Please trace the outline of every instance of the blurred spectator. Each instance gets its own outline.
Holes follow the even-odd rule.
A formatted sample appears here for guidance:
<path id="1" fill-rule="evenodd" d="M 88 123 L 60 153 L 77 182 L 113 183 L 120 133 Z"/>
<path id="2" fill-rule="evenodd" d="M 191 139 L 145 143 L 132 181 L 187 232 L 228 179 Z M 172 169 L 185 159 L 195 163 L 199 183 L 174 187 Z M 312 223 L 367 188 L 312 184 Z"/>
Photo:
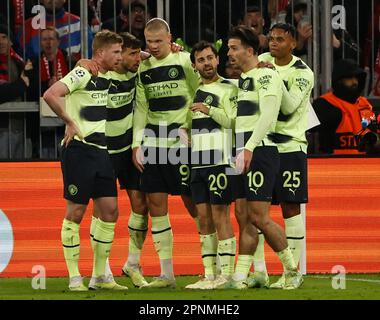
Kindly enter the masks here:
<path id="1" fill-rule="evenodd" d="M 243 17 L 237 20 L 237 24 L 247 26 L 255 29 L 259 36 L 260 44 L 260 53 L 267 51 L 268 47 L 268 39 L 264 33 L 264 29 L 265 23 L 262 13 L 259 7 L 255 5 L 247 5 L 247 10 Z M 232 79 L 239 78 L 241 71 L 237 67 L 232 65 L 228 60 L 227 52 L 229 50 L 227 45 L 228 41 L 225 39 L 219 52 L 219 58 L 218 73 L 223 76 L 227 78 Z M 212 39 L 208 41 L 213 42 Z"/>
<path id="2" fill-rule="evenodd" d="M 268 5 L 267 5 L 269 17 L 270 19 L 270 27 L 278 23 L 286 23 L 285 19 L 289 2 L 289 0 L 268 0 Z"/>
<path id="3" fill-rule="evenodd" d="M 64 7 L 66 0 L 40 0 L 40 2 L 46 9 L 46 26 L 54 26 L 58 31 L 60 38 L 60 48 L 65 50 L 70 54 L 74 56 L 76 60 L 79 60 L 81 56 L 81 46 L 80 17 L 66 11 Z M 25 21 L 25 38 L 21 30 L 18 34 L 18 42 L 21 48 L 24 49 L 24 40 L 25 42 L 25 50 L 26 58 L 31 59 L 38 57 L 40 53 L 39 43 L 40 44 L 39 34 L 40 30 L 33 27 L 33 22 L 35 22 L 32 17 Z M 92 42 L 93 36 L 90 28 L 88 28 L 88 41 L 89 57 L 92 53 Z"/>
<path id="4" fill-rule="evenodd" d="M 32 60 L 32 64 L 37 72 L 34 72 L 31 81 L 31 87 L 29 91 L 28 98 L 34 101 L 39 101 L 39 99 L 47 89 L 57 81 L 63 78 L 69 71 L 68 57 L 66 51 L 59 48 L 60 41 L 58 31 L 53 27 L 48 27 L 40 32 L 41 42 L 41 53 L 40 58 L 36 58 Z M 38 70 L 38 66 L 40 65 L 39 73 Z"/>
<path id="5" fill-rule="evenodd" d="M 38 3 L 38 0 L 30 0 L 26 1 L 22 0 L 12 0 L 8 1 L 7 0 L 3 1 L 0 1 L 0 20 L 1 24 L 9 25 L 14 32 L 15 33 L 22 29 L 23 24 L 24 20 L 25 20 L 31 16 L 32 7 Z M 10 15 L 8 22 L 7 15 L 8 11 Z M 8 6 L 9 3 L 9 8 Z"/>
<path id="6" fill-rule="evenodd" d="M 31 81 L 30 91 L 28 89 L 28 99 L 35 101 L 39 101 L 45 91 L 57 81 L 63 78 L 69 71 L 69 66 L 67 53 L 63 50 L 59 48 L 59 36 L 57 30 L 52 27 L 48 27 L 40 32 L 41 42 L 41 53 L 40 60 L 37 58 L 32 61 L 34 68 L 37 72 L 34 72 Z M 56 134 L 60 137 L 64 134 L 64 126 L 60 126 L 57 128 L 45 127 L 41 127 L 41 134 L 42 150 L 41 158 L 55 158 Z M 39 119 L 33 119 L 33 126 L 39 126 Z M 33 135 L 33 138 L 38 135 L 38 133 Z M 40 66 L 40 69 L 38 73 L 38 66 Z M 38 145 L 37 142 L 32 144 Z"/>
<path id="7" fill-rule="evenodd" d="M 369 121 L 374 119 L 374 114 L 371 106 L 367 99 L 361 96 L 363 90 L 365 85 L 366 73 L 352 60 L 347 59 L 338 61 L 334 64 L 332 76 L 332 91 L 322 96 L 313 102 L 313 106 L 321 124 L 316 130 L 318 134 L 319 150 L 320 153 L 337 154 L 358 154 L 358 144 L 355 136 L 367 133 L 362 127 L 362 119 Z"/>
<path id="8" fill-rule="evenodd" d="M 290 2 L 288 6 L 285 21 L 290 24 L 294 25 L 297 31 L 297 46 L 293 53 L 294 55 L 303 59 L 304 60 L 307 53 L 307 47 L 308 43 L 312 37 L 312 31 L 311 18 L 307 14 L 307 2 L 304 0 L 293 0 L 293 2 Z"/>
<path id="9" fill-rule="evenodd" d="M 342 29 L 334 30 L 333 28 L 333 41 L 334 57 L 334 61 L 340 60 L 344 58 L 345 59 L 350 59 L 357 60 L 360 53 L 360 49 L 357 44 L 353 37 L 349 34 L 347 30 Z"/>
<path id="10" fill-rule="evenodd" d="M 242 72 L 241 71 L 237 66 L 233 64 L 228 60 L 225 67 L 225 77 L 228 79 L 239 79 L 240 76 Z"/>
<path id="11" fill-rule="evenodd" d="M 27 75 L 32 67 L 30 62 L 24 66 L 24 62 L 20 56 L 12 49 L 12 35 L 6 26 L 0 24 L 0 104 L 6 102 L 18 100 L 24 95 L 30 83 L 30 81 Z M 9 157 L 9 153 L 8 144 L 10 139 L 12 147 L 11 154 L 13 158 L 23 158 L 24 154 L 23 149 L 24 134 L 23 129 L 24 120 L 22 114 L 15 114 L 11 116 L 7 113 L 0 113 L 0 158 L 4 159 Z M 30 138 L 27 141 L 27 156 L 31 156 L 31 143 Z M 11 121 L 11 127 L 10 135 L 8 129 L 9 125 L 9 121 Z"/>
<path id="12" fill-rule="evenodd" d="M 369 93 L 374 96 L 380 96 L 380 0 L 375 0 L 374 5 L 374 10 L 371 14 L 371 18 L 368 24 L 368 31 L 365 43 L 364 50 L 364 66 L 367 71 L 373 76 L 373 82 L 371 82 L 371 89 Z M 368 92 L 365 93 L 368 94 Z"/>
<path id="13" fill-rule="evenodd" d="M 16 53 L 12 47 L 12 34 L 5 25 L 0 25 L 0 104 L 8 101 L 12 101 L 18 98 L 22 97 L 30 83 L 29 78 L 25 75 L 24 68 L 24 60 Z"/>
<path id="14" fill-rule="evenodd" d="M 119 15 L 115 19 L 113 18 L 105 21 L 102 25 L 102 29 L 107 29 L 118 33 L 123 32 L 128 32 L 132 33 L 135 37 L 142 41 L 144 50 L 145 46 L 145 41 L 144 30 L 146 22 L 150 19 L 150 13 L 149 8 L 146 8 L 145 3 L 139 0 L 134 0 L 130 4 L 128 0 L 121 0 L 122 9 Z M 131 12 L 128 12 L 130 8 Z M 129 23 L 129 18 L 130 20 L 130 26 Z"/>
<path id="15" fill-rule="evenodd" d="M 265 22 L 262 14 L 259 7 L 257 6 L 247 6 L 247 11 L 244 16 L 240 24 L 245 25 L 245 26 L 254 28 L 259 36 L 260 44 L 260 53 L 262 53 L 268 49 L 268 39 L 264 31 Z"/>

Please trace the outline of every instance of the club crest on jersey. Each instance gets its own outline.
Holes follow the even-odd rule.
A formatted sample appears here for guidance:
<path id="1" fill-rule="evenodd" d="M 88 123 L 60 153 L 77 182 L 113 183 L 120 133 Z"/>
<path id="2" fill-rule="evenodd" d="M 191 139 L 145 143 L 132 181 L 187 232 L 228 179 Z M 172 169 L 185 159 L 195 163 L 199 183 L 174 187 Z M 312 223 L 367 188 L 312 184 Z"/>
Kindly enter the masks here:
<path id="1" fill-rule="evenodd" d="M 210 105 L 211 105 L 213 101 L 213 98 L 210 94 L 209 97 L 208 95 L 204 101 L 205 104 Z"/>
<path id="2" fill-rule="evenodd" d="M 68 190 L 70 194 L 70 195 L 74 196 L 78 193 L 78 189 L 77 186 L 76 186 L 72 184 L 68 186 Z"/>
<path id="3" fill-rule="evenodd" d="M 253 83 L 253 79 L 252 78 L 248 78 L 244 80 L 242 79 L 240 79 L 239 84 L 239 86 L 242 90 L 247 91 L 253 91 L 253 87 L 254 87 Z"/>
<path id="4" fill-rule="evenodd" d="M 172 79 L 174 79 L 178 77 L 179 73 L 177 69 L 178 68 L 170 68 L 168 72 L 169 77 Z"/>

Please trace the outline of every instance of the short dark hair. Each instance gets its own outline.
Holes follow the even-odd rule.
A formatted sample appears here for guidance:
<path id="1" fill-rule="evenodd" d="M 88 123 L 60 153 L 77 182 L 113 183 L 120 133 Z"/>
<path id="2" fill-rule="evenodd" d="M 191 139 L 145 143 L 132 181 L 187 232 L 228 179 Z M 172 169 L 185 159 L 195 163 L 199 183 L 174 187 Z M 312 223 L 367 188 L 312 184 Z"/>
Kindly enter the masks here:
<path id="1" fill-rule="evenodd" d="M 195 63 L 195 53 L 203 51 L 204 49 L 211 48 L 212 52 L 214 53 L 216 57 L 218 56 L 218 52 L 214 45 L 214 44 L 211 43 L 203 40 L 194 45 L 191 52 L 190 56 L 192 63 Z"/>
<path id="2" fill-rule="evenodd" d="M 11 30 L 9 29 L 7 25 L 3 24 L 1 24 L 0 27 L 0 32 L 1 34 L 5 34 L 8 38 L 8 39 L 12 41 L 13 39 L 13 34 Z"/>
<path id="3" fill-rule="evenodd" d="M 296 36 L 296 30 L 294 26 L 288 23 L 276 23 L 278 24 L 273 25 L 271 29 L 270 28 L 270 32 L 274 29 L 279 29 L 283 30 L 287 33 L 289 33 L 295 40 Z"/>
<path id="4" fill-rule="evenodd" d="M 253 48 L 254 51 L 257 55 L 259 48 L 260 44 L 259 39 L 257 33 L 253 28 L 245 26 L 237 26 L 232 29 L 229 34 L 229 39 L 233 38 L 235 39 L 239 39 L 243 45 L 249 47 Z"/>
<path id="5" fill-rule="evenodd" d="M 261 12 L 261 11 L 259 7 L 255 5 L 251 5 L 253 6 L 248 6 L 247 9 L 247 13 L 258 12 L 262 13 Z"/>
<path id="6" fill-rule="evenodd" d="M 119 33 L 120 37 L 123 39 L 123 43 L 122 48 L 124 50 L 128 48 L 135 49 L 141 49 L 142 45 L 142 42 L 137 38 L 133 35 L 128 32 L 121 32 L 123 33 Z"/>

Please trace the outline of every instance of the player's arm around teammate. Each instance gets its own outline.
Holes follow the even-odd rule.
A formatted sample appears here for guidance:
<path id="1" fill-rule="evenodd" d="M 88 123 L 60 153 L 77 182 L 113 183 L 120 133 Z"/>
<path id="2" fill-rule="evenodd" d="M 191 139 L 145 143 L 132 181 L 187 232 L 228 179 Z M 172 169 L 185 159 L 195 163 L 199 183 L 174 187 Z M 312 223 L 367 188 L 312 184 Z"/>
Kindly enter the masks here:
<path id="1" fill-rule="evenodd" d="M 55 113 L 66 123 L 67 127 L 63 141 L 62 162 L 61 161 L 64 183 L 64 196 L 67 201 L 66 213 L 62 226 L 61 237 L 70 278 L 69 289 L 73 291 L 84 291 L 88 289 L 83 283 L 78 267 L 80 241 L 79 234 L 79 226 L 81 222 L 90 198 L 93 198 L 100 210 L 100 219 L 94 234 L 95 241 L 93 274 L 98 278 L 98 288 L 123 290 L 127 288 L 105 279 L 105 262 L 109 255 L 114 236 L 114 230 L 118 215 L 116 196 L 116 185 L 106 148 L 105 136 L 106 108 L 109 87 L 110 83 L 106 72 L 113 69 L 120 61 L 122 39 L 114 33 L 109 31 L 102 31 L 95 37 L 93 45 L 94 53 L 93 59 L 99 66 L 100 73 L 98 77 L 93 77 L 84 68 L 76 68 L 45 92 L 44 98 Z M 61 101 L 61 97 L 66 97 L 66 111 Z"/>
<path id="2" fill-rule="evenodd" d="M 173 244 L 173 236 L 168 211 L 168 194 L 181 195 L 181 163 L 171 161 L 179 158 L 171 159 L 172 150 L 177 151 L 180 147 L 180 141 L 178 135 L 179 130 L 186 127 L 186 117 L 190 100 L 190 93 L 187 76 L 184 64 L 191 65 L 187 54 L 183 53 L 172 54 L 171 49 L 171 37 L 169 25 L 163 19 L 155 18 L 148 22 L 145 29 L 145 36 L 151 57 L 140 65 L 136 90 L 136 106 L 133 121 L 133 162 L 141 173 L 141 190 L 147 193 L 149 212 L 152 219 L 152 232 L 155 248 L 160 259 L 161 275 L 146 286 L 158 288 L 175 286 L 172 256 Z M 142 149 L 146 153 L 144 159 Z"/>
<path id="3" fill-rule="evenodd" d="M 194 103 L 191 108 L 192 114 L 192 129 L 191 186 L 193 200 L 196 204 L 199 217 L 202 258 L 205 272 L 205 277 L 199 281 L 186 287 L 190 289 L 213 289 L 228 281 L 233 274 L 236 250 L 236 241 L 230 219 L 230 203 L 232 202 L 233 180 L 231 163 L 232 143 L 228 143 L 231 137 L 234 120 L 236 113 L 236 102 L 237 88 L 217 74 L 217 67 L 219 62 L 218 53 L 213 45 L 202 40 L 192 48 L 191 59 L 194 67 L 201 75 L 202 83 L 195 94 Z M 216 262 L 218 254 L 221 266 L 221 275 L 217 277 Z"/>
<path id="4" fill-rule="evenodd" d="M 296 47 L 295 31 L 294 27 L 288 24 L 279 23 L 273 26 L 270 32 L 269 42 L 270 52 L 259 56 L 260 61 L 269 62 L 277 70 L 283 82 L 283 95 L 278 119 L 275 130 L 271 135 L 277 144 L 280 155 L 280 171 L 276 178 L 273 200 L 273 204 L 280 204 L 285 222 L 285 230 L 289 245 L 293 253 L 295 264 L 299 264 L 305 233 L 305 228 L 301 214 L 301 203 L 306 203 L 308 199 L 307 184 L 307 142 L 306 135 L 310 96 L 314 83 L 314 75 L 308 66 L 297 57 L 292 55 L 292 50 Z M 254 256 L 255 273 L 250 277 L 249 282 L 260 284 L 258 279 L 263 277 L 266 272 L 263 235 L 260 240 Z M 280 289 L 285 286 L 285 274 L 275 283 L 270 287 Z"/>
<path id="5" fill-rule="evenodd" d="M 239 83 L 238 112 L 236 123 L 237 141 L 237 147 L 240 152 L 237 157 L 236 163 L 238 171 L 244 172 L 244 184 L 247 202 L 247 210 L 248 222 L 253 224 L 263 232 L 268 243 L 280 258 L 287 276 L 285 288 L 290 289 L 297 287 L 302 283 L 302 278 L 298 272 L 286 239 L 285 233 L 281 227 L 272 220 L 269 214 L 275 178 L 279 168 L 279 156 L 276 144 L 269 139 L 269 134 L 274 131 L 280 107 L 282 93 L 281 80 L 276 72 L 270 69 L 256 69 L 258 62 L 257 51 L 259 42 L 256 34 L 251 28 L 243 27 L 237 27 L 232 30 L 229 40 L 229 50 L 228 54 L 235 64 L 239 65 L 243 72 Z M 253 258 L 253 251 L 239 259 L 233 279 L 234 285 L 238 288 L 248 288 L 246 281 Z M 254 245 L 257 246 L 257 233 L 249 235 L 255 241 Z"/>

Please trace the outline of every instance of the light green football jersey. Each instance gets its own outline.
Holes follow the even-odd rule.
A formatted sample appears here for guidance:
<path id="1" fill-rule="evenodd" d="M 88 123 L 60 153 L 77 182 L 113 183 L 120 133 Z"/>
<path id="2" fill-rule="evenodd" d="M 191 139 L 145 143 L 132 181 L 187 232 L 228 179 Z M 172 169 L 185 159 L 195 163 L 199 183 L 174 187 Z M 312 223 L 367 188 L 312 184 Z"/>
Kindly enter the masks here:
<path id="1" fill-rule="evenodd" d="M 76 67 L 62 79 L 60 81 L 66 85 L 70 92 L 65 98 L 66 110 L 70 117 L 75 121 L 83 136 L 83 143 L 95 146 L 102 149 L 106 149 L 105 127 L 107 114 L 106 109 L 108 97 L 108 91 L 110 84 L 108 73 L 104 74 L 99 73 L 98 76 L 93 76 L 85 69 L 80 67 Z M 76 135 L 75 140 L 81 141 Z"/>
<path id="2" fill-rule="evenodd" d="M 314 85 L 314 75 L 312 70 L 299 58 L 294 55 L 291 62 L 285 66 L 279 66 L 275 64 L 275 58 L 270 55 L 270 53 L 266 53 L 259 56 L 259 61 L 266 61 L 273 64 L 284 83 L 283 89 L 285 94 L 288 94 L 288 99 L 282 99 L 280 112 L 274 133 L 274 139 L 278 145 L 279 152 L 284 153 L 302 151 L 306 153 L 308 144 L 306 136 L 310 98 Z"/>
<path id="3" fill-rule="evenodd" d="M 236 147 L 238 151 L 244 148 L 252 151 L 258 146 L 276 146 L 276 144 L 269 139 L 268 135 L 274 131 L 281 101 L 282 95 L 281 80 L 276 72 L 268 68 L 255 68 L 246 73 L 242 73 L 239 82 L 239 89 L 237 107 L 237 111 L 236 126 L 235 130 L 236 134 Z M 269 96 L 276 97 L 276 103 L 273 105 L 262 105 L 262 99 Z M 261 141 L 255 140 L 258 136 L 265 136 Z M 270 123 L 269 128 L 263 126 L 263 122 Z"/>
<path id="4" fill-rule="evenodd" d="M 133 121 L 133 147 L 139 146 L 142 143 L 148 147 L 168 148 L 174 146 L 181 146 L 179 138 L 175 136 L 179 128 L 184 128 L 188 129 L 191 116 L 189 108 L 200 80 L 197 72 L 195 72 L 191 64 L 189 53 L 183 52 L 171 53 L 165 58 L 159 60 L 153 57 L 143 61 L 140 65 L 138 73 L 138 79 L 136 91 L 136 106 Z M 143 136 L 143 134 L 143 128 L 148 129 Z"/>
<path id="5" fill-rule="evenodd" d="M 233 129 L 237 108 L 237 98 L 238 88 L 227 80 L 220 78 L 216 81 L 208 84 L 201 84 L 196 92 L 194 100 L 195 103 L 203 103 L 209 106 L 209 115 L 199 112 L 192 112 L 192 129 L 191 133 L 192 149 L 192 168 L 199 168 L 210 167 L 220 165 L 232 165 Z"/>
<path id="6" fill-rule="evenodd" d="M 125 74 L 121 74 L 112 70 L 109 74 L 111 80 L 107 108 L 106 136 L 107 142 L 107 147 L 110 154 L 114 154 L 126 151 L 131 148 L 132 142 L 132 126 L 134 101 L 136 85 L 136 73 L 129 72 Z"/>

